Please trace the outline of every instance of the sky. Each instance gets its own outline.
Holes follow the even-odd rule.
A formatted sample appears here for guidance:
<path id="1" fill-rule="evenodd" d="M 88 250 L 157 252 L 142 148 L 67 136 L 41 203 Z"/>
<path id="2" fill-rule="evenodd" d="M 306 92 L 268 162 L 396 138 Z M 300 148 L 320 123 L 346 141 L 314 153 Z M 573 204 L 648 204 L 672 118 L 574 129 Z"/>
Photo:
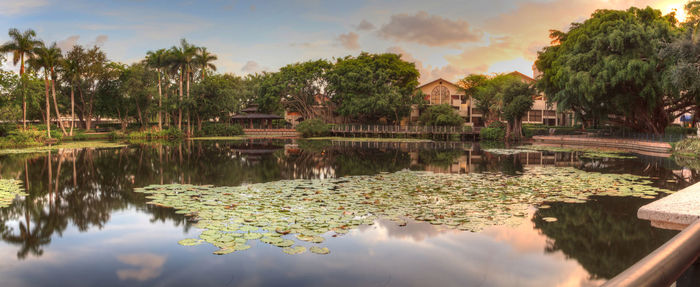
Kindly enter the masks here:
<path id="1" fill-rule="evenodd" d="M 238 0 L 177 1 L 173 0 L 115 0 L 107 1 L 85 0 L 0 0 L 0 44 L 10 39 L 4 32 L 11 28 L 32 29 L 47 43 L 56 42 L 64 51 L 76 44 L 102 46 L 110 60 L 128 63 L 139 61 L 148 51 L 177 45 L 181 37 L 198 46 L 204 46 L 219 57 L 215 64 L 220 72 L 242 75 L 264 71 L 274 71 L 287 64 L 320 58 L 331 59 L 367 52 L 376 53 L 391 52 L 401 54 L 404 60 L 414 62 L 421 73 L 421 83 L 441 77 L 452 82 L 472 73 L 504 73 L 516 71 L 532 76 L 532 67 L 538 51 L 550 43 L 549 29 L 566 30 L 572 22 L 581 22 L 597 9 L 622 9 L 651 6 L 667 13 L 675 11 L 682 15 L 685 0 L 434 0 L 347 0 L 343 1 L 325 0 L 250 1 Z M 12 69 L 11 63 L 4 63 L 3 68 Z"/>

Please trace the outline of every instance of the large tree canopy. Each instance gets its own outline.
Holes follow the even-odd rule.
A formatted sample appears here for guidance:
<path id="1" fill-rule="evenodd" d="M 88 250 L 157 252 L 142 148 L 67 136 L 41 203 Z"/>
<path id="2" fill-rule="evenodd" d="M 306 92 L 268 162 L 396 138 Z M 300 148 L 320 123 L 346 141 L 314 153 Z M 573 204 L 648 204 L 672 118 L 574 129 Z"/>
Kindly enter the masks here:
<path id="1" fill-rule="evenodd" d="M 671 42 L 678 37 L 680 30 L 673 15 L 663 16 L 660 11 L 648 7 L 644 9 L 632 8 L 625 11 L 611 10 L 598 10 L 587 20 L 582 23 L 574 23 L 568 32 L 552 31 L 553 45 L 540 51 L 536 63 L 537 69 L 543 73 L 538 83 L 538 88 L 546 94 L 549 101 L 557 103 L 559 110 L 572 110 L 585 122 L 608 118 L 635 129 L 644 132 L 662 133 L 672 118 L 671 115 L 683 110 L 690 104 L 688 97 L 677 91 L 665 89 L 663 73 L 670 65 L 670 61 L 661 58 L 658 53 L 663 45 Z"/>
<path id="2" fill-rule="evenodd" d="M 422 102 L 422 96 L 414 93 L 418 83 L 419 73 L 414 64 L 401 60 L 398 54 L 373 54 L 363 53 L 356 57 L 347 57 L 339 59 L 327 74 L 327 93 L 338 105 L 338 113 L 358 120 L 371 122 L 383 118 L 397 123 L 402 118 L 410 114 L 411 106 Z"/>
<path id="3" fill-rule="evenodd" d="M 315 60 L 287 65 L 281 68 L 279 72 L 263 74 L 261 77 L 258 103 L 262 111 L 277 113 L 281 113 L 283 108 L 290 111 L 299 112 L 306 119 L 315 118 L 315 112 L 313 107 L 317 101 L 317 96 L 323 93 L 325 86 L 325 74 L 332 66 L 327 60 Z"/>

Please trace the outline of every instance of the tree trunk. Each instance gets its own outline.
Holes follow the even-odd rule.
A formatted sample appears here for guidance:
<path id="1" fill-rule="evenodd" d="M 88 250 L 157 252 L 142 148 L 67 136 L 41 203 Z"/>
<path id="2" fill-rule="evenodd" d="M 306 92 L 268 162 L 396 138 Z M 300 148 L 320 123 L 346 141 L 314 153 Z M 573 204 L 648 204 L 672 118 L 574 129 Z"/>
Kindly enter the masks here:
<path id="1" fill-rule="evenodd" d="M 181 107 L 183 96 L 183 79 L 182 71 L 179 76 L 179 96 L 178 115 L 178 129 L 181 130 L 182 130 L 182 105 Z"/>
<path id="2" fill-rule="evenodd" d="M 45 91 L 46 111 L 46 116 L 47 134 L 47 138 L 51 139 L 50 128 L 50 111 L 49 90 L 49 83 L 47 74 L 45 72 Z"/>
<path id="3" fill-rule="evenodd" d="M 70 131 L 69 135 L 71 136 L 73 135 L 73 131 L 75 119 L 74 104 L 74 90 L 72 86 L 71 87 L 71 122 Z"/>
<path id="4" fill-rule="evenodd" d="M 190 111 L 188 106 L 186 113 L 187 113 L 187 133 L 185 133 L 189 136 L 192 132 L 191 125 Z M 190 74 L 189 67 L 186 76 L 187 74 L 187 87 L 186 85 L 187 93 L 187 98 L 189 101 L 190 97 Z"/>
<path id="5" fill-rule="evenodd" d="M 505 140 L 507 142 L 509 142 L 511 140 L 512 132 L 514 125 L 512 122 L 513 121 L 507 121 L 506 131 Z"/>
<path id="6" fill-rule="evenodd" d="M 20 77 L 22 88 L 22 97 L 23 115 L 23 119 L 22 121 L 23 125 L 23 129 L 26 129 L 26 110 L 27 112 L 26 103 L 26 83 L 24 75 L 25 71 L 25 68 L 24 53 L 20 53 L 21 62 L 20 73 Z"/>
<path id="7" fill-rule="evenodd" d="M 63 122 L 61 119 L 61 117 L 57 103 L 57 100 L 55 90 L 55 81 L 52 77 L 51 84 L 52 96 L 57 117 L 58 122 L 64 136 L 67 135 Z M 53 69 L 52 67 L 52 71 L 53 73 Z"/>
<path id="8" fill-rule="evenodd" d="M 158 101 L 158 108 L 159 108 L 157 116 L 158 122 L 158 130 L 162 130 L 162 97 L 161 82 L 161 78 L 160 69 L 157 70 L 158 76 L 158 92 L 159 96 Z"/>

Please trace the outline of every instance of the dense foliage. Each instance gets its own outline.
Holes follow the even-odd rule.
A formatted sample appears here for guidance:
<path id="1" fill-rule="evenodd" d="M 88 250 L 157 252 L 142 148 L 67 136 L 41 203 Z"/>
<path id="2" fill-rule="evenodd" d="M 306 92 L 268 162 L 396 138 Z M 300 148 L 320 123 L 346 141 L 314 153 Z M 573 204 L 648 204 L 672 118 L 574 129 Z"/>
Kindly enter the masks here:
<path id="1" fill-rule="evenodd" d="M 505 139 L 506 131 L 506 125 L 501 122 L 492 122 L 489 126 L 485 127 L 480 130 L 480 139 L 487 141 L 502 141 Z"/>
<path id="2" fill-rule="evenodd" d="M 572 110 L 585 124 L 596 123 L 603 119 L 611 120 L 644 132 L 662 133 L 672 119 L 672 114 L 684 111 L 688 106 L 696 104 L 692 94 L 686 94 L 675 88 L 668 88 L 666 72 L 674 66 L 672 59 L 659 57 L 661 48 L 677 39 L 681 31 L 673 15 L 662 15 L 660 11 L 650 8 L 631 8 L 625 11 L 609 10 L 598 10 L 587 20 L 582 23 L 574 23 L 567 32 L 552 31 L 553 45 L 544 49 L 539 54 L 535 65 L 543 73 L 538 83 L 538 88 L 546 94 L 550 102 L 557 102 L 559 111 Z"/>
<path id="3" fill-rule="evenodd" d="M 309 119 L 311 120 L 306 120 L 302 122 L 296 126 L 296 130 L 301 133 L 303 137 L 316 137 L 325 136 L 330 133 L 330 126 L 322 121 L 318 119 Z"/>
<path id="4" fill-rule="evenodd" d="M 432 126 L 460 126 L 464 124 L 464 119 L 460 117 L 456 110 L 451 106 L 447 104 L 440 105 L 434 105 L 427 108 L 420 116 L 419 120 L 423 125 Z"/>
<path id="5" fill-rule="evenodd" d="M 418 82 L 419 73 L 414 64 L 402 60 L 398 54 L 371 54 L 363 53 L 356 57 L 347 57 L 339 59 L 328 73 L 326 79 L 328 83 L 327 90 L 328 94 L 338 106 L 337 111 L 340 114 L 362 122 L 375 122 L 383 118 L 391 122 L 398 123 L 404 117 L 409 115 L 412 105 L 422 103 L 424 97 L 415 93 Z"/>

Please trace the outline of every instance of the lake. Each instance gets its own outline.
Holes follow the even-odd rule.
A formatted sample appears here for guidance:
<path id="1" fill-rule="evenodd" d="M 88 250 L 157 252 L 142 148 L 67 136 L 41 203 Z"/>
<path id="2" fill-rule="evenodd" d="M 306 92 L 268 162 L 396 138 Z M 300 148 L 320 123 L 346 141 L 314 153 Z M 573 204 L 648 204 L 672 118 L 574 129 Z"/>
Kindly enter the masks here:
<path id="1" fill-rule="evenodd" d="M 3 179 L 18 179 L 28 195 L 18 197 L 8 206 L 0 209 L 0 286 L 15 286 L 596 286 L 624 270 L 678 233 L 655 228 L 635 217 L 638 208 L 664 195 L 655 190 L 679 190 L 700 180 L 699 172 L 679 166 L 671 159 L 637 155 L 612 156 L 570 151 L 559 152 L 486 148 L 474 143 L 390 143 L 271 140 L 189 142 L 136 144 L 124 148 L 65 150 L 28 154 L 0 155 L 0 174 Z M 610 196 L 610 186 L 619 186 L 618 176 L 639 185 L 618 196 Z M 601 185 L 592 194 L 573 194 L 582 180 Z M 301 241 L 294 234 L 308 232 L 323 243 Z M 279 223 L 289 221 L 317 223 L 296 225 L 280 232 Z M 302 254 L 293 254 L 283 242 L 294 242 Z M 245 237 L 234 233 L 257 233 L 264 229 L 273 234 Z M 327 252 L 310 252 L 313 246 L 327 248 Z M 212 254 L 221 249 L 228 250 L 225 255 Z M 226 233 L 226 226 L 237 226 Z M 538 175 L 544 183 L 537 186 Z"/>

